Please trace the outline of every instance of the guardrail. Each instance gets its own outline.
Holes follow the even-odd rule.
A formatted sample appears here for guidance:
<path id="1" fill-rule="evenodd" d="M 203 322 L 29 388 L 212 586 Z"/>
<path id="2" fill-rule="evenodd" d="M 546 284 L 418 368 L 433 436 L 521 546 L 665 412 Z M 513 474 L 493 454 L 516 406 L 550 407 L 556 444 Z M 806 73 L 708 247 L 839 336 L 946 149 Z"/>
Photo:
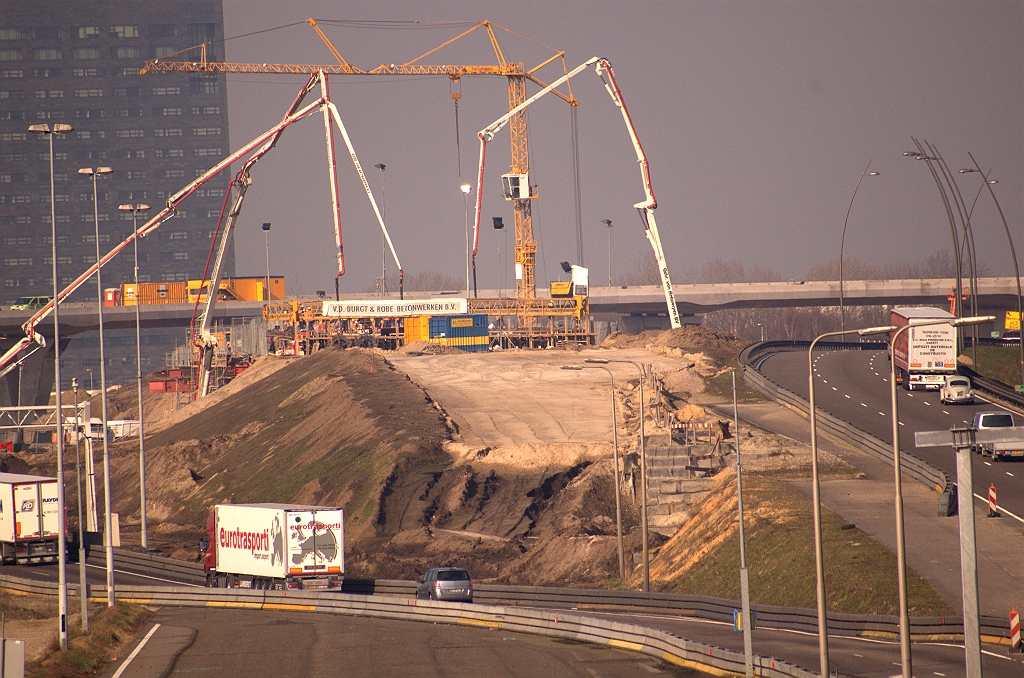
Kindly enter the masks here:
<path id="1" fill-rule="evenodd" d="M 622 612 L 668 614 L 730 623 L 740 602 L 715 597 L 655 592 L 651 593 L 556 587 L 539 587 L 476 583 L 473 597 L 478 603 L 521 607 L 526 606 L 598 612 Z M 187 581 L 202 583 L 202 565 L 115 549 L 115 564 L 127 570 L 156 576 L 178 571 L 189 577 Z M 898 617 L 893 616 L 829 612 L 828 617 L 829 633 L 833 635 L 899 635 Z M 754 605 L 752 609 L 758 612 L 758 627 L 812 632 L 817 632 L 817 611 L 806 608 Z M 411 598 L 415 597 L 416 581 L 345 578 L 342 594 Z M 916 617 L 911 619 L 911 634 L 920 639 L 963 634 L 962 617 Z M 983 634 L 991 640 L 1008 637 L 1009 631 L 1002 618 L 985 616 L 982 620 Z M 104 559 L 96 558 L 95 563 L 105 563 Z"/>
<path id="2" fill-rule="evenodd" d="M 610 621 L 578 614 L 500 606 L 429 601 L 406 597 L 307 592 L 251 591 L 205 588 L 120 586 L 119 600 L 131 603 L 183 607 L 237 608 L 263 610 L 311 612 L 412 621 L 454 624 L 506 630 L 612 646 L 647 654 L 680 666 L 718 672 L 743 673 L 745 664 L 743 653 L 685 639 L 661 630 Z M 812 678 L 818 674 L 784 661 L 754 655 L 755 674 L 769 678 Z M 57 584 L 50 582 L 37 582 L 0 574 L 0 586 L 9 590 L 53 596 L 57 595 Z M 102 590 L 105 598 L 105 587 L 90 587 L 94 594 Z"/>
<path id="3" fill-rule="evenodd" d="M 770 380 L 759 371 L 760 365 L 772 354 L 784 351 L 807 351 L 811 342 L 801 341 L 773 341 L 754 344 L 739 353 L 739 362 L 743 371 L 744 380 L 748 385 L 774 400 L 796 411 L 805 417 L 809 416 L 810 407 L 807 400 Z M 831 414 L 818 409 L 816 420 L 818 427 L 890 464 L 893 463 L 892 445 Z M 907 451 L 901 449 L 901 467 L 907 475 L 942 493 L 950 491 L 951 481 L 947 474 Z M 816 346 L 824 350 L 880 350 L 887 346 L 881 342 L 819 342 Z"/>
<path id="4" fill-rule="evenodd" d="M 1024 396 L 1013 389 L 1001 383 L 985 378 L 970 368 L 965 366 L 961 365 L 959 371 L 970 378 L 975 391 L 979 391 L 993 399 L 1001 401 L 1020 408 L 1024 408 Z"/>

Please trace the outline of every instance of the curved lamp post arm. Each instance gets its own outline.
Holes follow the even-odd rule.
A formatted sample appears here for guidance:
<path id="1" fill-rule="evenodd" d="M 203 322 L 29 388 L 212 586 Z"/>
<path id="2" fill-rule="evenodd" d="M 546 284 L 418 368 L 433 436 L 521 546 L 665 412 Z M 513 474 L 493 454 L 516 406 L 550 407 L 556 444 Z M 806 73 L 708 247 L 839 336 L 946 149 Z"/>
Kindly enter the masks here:
<path id="1" fill-rule="evenodd" d="M 872 161 L 870 158 L 859 178 L 849 204 L 845 219 L 841 237 L 841 241 L 839 261 L 839 292 L 840 308 L 841 330 L 845 331 L 844 296 L 844 286 L 843 267 L 845 236 L 849 219 L 853 204 L 860 186 L 865 176 L 869 174 L 868 170 Z M 875 176 L 880 173 L 872 171 L 871 175 Z"/>

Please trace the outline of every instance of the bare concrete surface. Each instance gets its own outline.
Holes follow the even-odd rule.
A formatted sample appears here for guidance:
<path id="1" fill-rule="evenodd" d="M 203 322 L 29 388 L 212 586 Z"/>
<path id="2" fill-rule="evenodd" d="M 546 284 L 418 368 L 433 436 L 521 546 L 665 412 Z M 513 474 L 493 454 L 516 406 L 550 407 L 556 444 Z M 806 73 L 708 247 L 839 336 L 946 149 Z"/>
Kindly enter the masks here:
<path id="1" fill-rule="evenodd" d="M 654 364 L 656 371 L 680 369 L 680 361 L 642 349 L 569 351 L 559 350 L 519 352 L 467 353 L 459 355 L 389 355 L 387 359 L 442 405 L 459 427 L 459 432 L 466 444 L 491 447 L 510 445 L 610 441 L 612 436 L 608 373 L 601 369 L 574 371 L 560 370 L 561 365 L 583 365 L 585 358 L 632 360 Z M 608 365 L 615 376 L 616 384 L 639 377 L 634 365 L 614 363 Z"/>
<path id="2" fill-rule="evenodd" d="M 153 678 L 167 675 L 181 652 L 192 644 L 196 635 L 195 629 L 185 626 L 162 624 L 148 640 L 135 657 L 126 665 L 128 658 L 152 629 L 153 623 L 146 625 L 140 632 L 135 642 L 126 648 L 124 657 L 113 662 L 98 675 L 102 678 L 110 678 L 124 666 L 119 678 Z"/>
<path id="3" fill-rule="evenodd" d="M 941 596 L 954 608 L 963 611 L 960 575 L 958 517 L 937 517 L 938 494 L 918 481 L 904 477 L 903 488 L 907 563 L 932 584 Z M 839 455 L 864 473 L 864 478 L 853 480 L 828 480 L 820 483 L 823 504 L 870 534 L 894 552 L 896 548 L 893 468 L 870 455 L 819 431 L 819 448 Z M 975 499 L 978 558 L 979 604 L 981 614 L 1007 618 L 1011 605 L 1024 610 L 1024 525 L 1011 517 L 987 518 L 987 505 Z M 740 404 L 741 429 L 744 421 L 808 444 L 810 436 L 808 420 L 776 403 Z M 733 412 L 730 405 L 706 406 L 724 416 Z M 811 482 L 793 482 L 804 494 L 811 495 Z"/>

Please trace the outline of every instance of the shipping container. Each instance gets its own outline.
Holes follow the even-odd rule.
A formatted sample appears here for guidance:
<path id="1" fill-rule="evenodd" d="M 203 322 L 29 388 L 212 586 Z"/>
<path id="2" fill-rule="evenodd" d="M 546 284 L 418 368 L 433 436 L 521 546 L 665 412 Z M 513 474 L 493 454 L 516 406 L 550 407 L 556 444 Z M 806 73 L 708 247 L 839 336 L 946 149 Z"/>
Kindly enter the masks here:
<path id="1" fill-rule="evenodd" d="M 484 314 L 470 314 L 466 315 L 434 316 L 429 318 L 429 341 L 471 352 L 482 351 L 487 351 L 489 346 L 489 339 L 488 316 Z"/>
<path id="2" fill-rule="evenodd" d="M 256 301 L 283 300 L 285 296 L 285 284 L 284 277 L 270 277 L 270 287 L 267 291 L 267 277 L 255 277 L 225 278 L 220 281 L 218 301 Z M 206 301 L 208 282 L 201 280 L 190 280 L 187 284 L 188 303 L 194 303 L 198 300 L 202 302 Z"/>
<path id="3" fill-rule="evenodd" d="M 344 572 L 344 543 L 343 508 L 266 503 L 242 505 L 217 505 L 207 521 L 204 567 L 207 574 L 207 586 L 222 588 L 285 589 L 327 589 L 340 590 Z"/>
<path id="4" fill-rule="evenodd" d="M 404 339 L 406 344 L 416 341 L 430 341 L 430 316 L 415 316 L 404 319 Z"/>
<path id="5" fill-rule="evenodd" d="M 104 306 L 108 307 L 120 305 L 121 291 L 119 288 L 106 288 L 104 291 Z"/>
<path id="6" fill-rule="evenodd" d="M 188 302 L 186 282 L 148 282 L 139 284 L 137 289 L 135 283 L 126 283 L 121 285 L 121 297 L 120 304 L 126 306 L 159 304 L 183 304 Z"/>
<path id="7" fill-rule="evenodd" d="M 0 473 L 0 546 L 3 563 L 56 562 L 58 558 L 59 531 L 64 522 L 58 511 L 58 487 L 56 478 L 10 473 Z"/>

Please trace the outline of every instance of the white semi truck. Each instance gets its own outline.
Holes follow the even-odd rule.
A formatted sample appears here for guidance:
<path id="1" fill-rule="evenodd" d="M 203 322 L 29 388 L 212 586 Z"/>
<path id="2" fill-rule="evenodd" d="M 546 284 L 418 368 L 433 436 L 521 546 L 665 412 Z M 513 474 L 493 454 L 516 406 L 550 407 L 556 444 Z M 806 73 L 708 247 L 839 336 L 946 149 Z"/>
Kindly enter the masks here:
<path id="1" fill-rule="evenodd" d="M 59 554 L 59 532 L 64 522 L 58 511 L 58 490 L 57 479 L 48 477 L 0 472 L 0 556 L 3 564 L 15 564 L 57 562 Z"/>
<path id="2" fill-rule="evenodd" d="M 908 390 L 937 390 L 942 388 L 947 376 L 957 375 L 957 328 L 947 323 L 918 326 L 900 332 L 892 351 L 892 357 L 895 361 L 897 380 Z M 910 325 L 947 319 L 951 321 L 956 317 L 942 309 L 924 307 L 894 308 L 891 312 L 891 325 L 900 328 Z"/>
<path id="3" fill-rule="evenodd" d="M 290 589 L 323 589 L 340 591 L 344 575 L 344 548 L 343 509 L 335 507 L 265 503 L 261 504 L 216 505 L 208 520 L 203 548 L 207 587 L 285 590 Z"/>

